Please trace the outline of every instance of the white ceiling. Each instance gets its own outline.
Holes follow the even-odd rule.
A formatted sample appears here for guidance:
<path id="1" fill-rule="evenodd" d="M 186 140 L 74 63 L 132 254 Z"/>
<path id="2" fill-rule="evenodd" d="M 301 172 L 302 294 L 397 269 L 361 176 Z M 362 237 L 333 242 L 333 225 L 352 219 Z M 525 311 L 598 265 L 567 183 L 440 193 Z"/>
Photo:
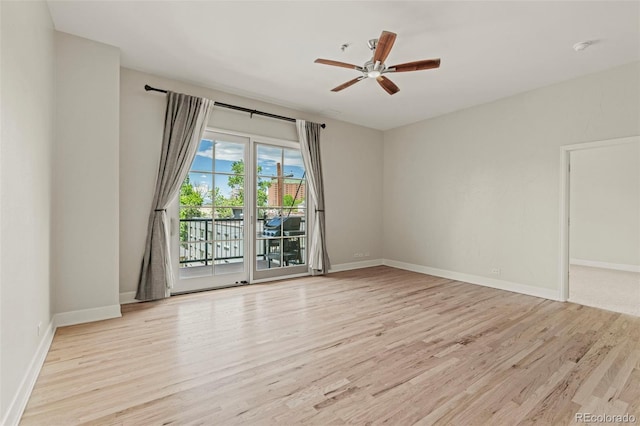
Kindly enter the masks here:
<path id="1" fill-rule="evenodd" d="M 445 2 L 351 1 L 66 1 L 50 0 L 49 5 L 55 29 L 119 47 L 122 66 L 331 117 L 377 129 L 385 130 L 634 61 L 640 60 L 640 1 L 554 1 L 449 1 Z M 313 63 L 319 57 L 362 65 L 371 55 L 366 44 L 368 39 L 377 38 L 383 29 L 399 34 L 387 61 L 388 65 L 422 59 L 442 58 L 440 69 L 388 75 L 401 89 L 391 97 L 373 80 L 366 80 L 338 93 L 330 92 L 331 88 L 358 76 L 356 71 Z M 598 40 L 588 49 L 576 54 L 571 45 L 583 40 Z M 339 47 L 344 43 L 352 43 L 344 53 Z"/>

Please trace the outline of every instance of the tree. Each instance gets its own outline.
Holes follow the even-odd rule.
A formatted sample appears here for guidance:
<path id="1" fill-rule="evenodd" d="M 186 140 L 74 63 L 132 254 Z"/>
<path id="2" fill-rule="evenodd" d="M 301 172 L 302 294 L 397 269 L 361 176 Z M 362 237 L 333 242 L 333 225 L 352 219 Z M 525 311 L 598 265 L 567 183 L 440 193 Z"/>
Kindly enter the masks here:
<path id="1" fill-rule="evenodd" d="M 203 215 L 201 208 L 204 200 L 201 194 L 197 192 L 190 182 L 189 176 L 187 176 L 180 189 L 180 219 L 186 219 L 202 217 Z M 182 242 L 188 240 L 188 222 L 180 222 L 180 236 Z"/>
<path id="2" fill-rule="evenodd" d="M 201 217 L 202 215 L 200 208 L 203 204 L 204 200 L 202 195 L 191 185 L 189 176 L 187 176 L 180 189 L 180 218 L 185 219 L 195 217 Z"/>
<path id="3" fill-rule="evenodd" d="M 211 197 L 214 202 L 214 205 L 218 206 L 227 205 L 226 203 L 226 199 L 220 192 L 220 188 L 216 187 L 213 192 L 213 196 Z"/>
<path id="4" fill-rule="evenodd" d="M 234 174 L 228 178 L 228 184 L 234 194 L 227 205 L 234 206 L 240 206 L 244 205 L 244 173 L 245 169 L 243 160 L 232 162 L 231 168 Z M 267 202 L 267 191 L 270 185 L 269 181 L 260 180 L 258 182 L 257 195 L 257 206 L 266 206 Z M 258 165 L 257 172 L 258 176 L 262 171 L 262 167 Z"/>
<path id="5" fill-rule="evenodd" d="M 289 194 L 285 194 L 283 198 L 283 206 L 288 207 L 292 207 L 297 206 L 303 202 L 305 200 L 301 199 L 298 199 L 294 200 L 293 196 Z"/>
<path id="6" fill-rule="evenodd" d="M 267 204 L 268 195 L 267 191 L 271 184 L 271 182 L 262 180 L 258 182 L 257 197 L 257 206 L 266 206 Z M 258 170 L 258 175 L 262 169 L 259 165 Z"/>
<path id="7" fill-rule="evenodd" d="M 234 175 L 228 176 L 228 185 L 232 190 L 234 194 L 233 198 L 240 200 L 240 205 L 244 204 L 244 162 L 241 160 L 232 163 L 231 168 Z"/>
<path id="8" fill-rule="evenodd" d="M 238 202 L 232 199 L 228 199 L 221 194 L 219 187 L 215 187 L 212 199 L 213 199 L 217 218 L 228 218 L 233 216 L 232 209 L 225 206 L 233 206 L 239 204 L 233 204 Z"/>

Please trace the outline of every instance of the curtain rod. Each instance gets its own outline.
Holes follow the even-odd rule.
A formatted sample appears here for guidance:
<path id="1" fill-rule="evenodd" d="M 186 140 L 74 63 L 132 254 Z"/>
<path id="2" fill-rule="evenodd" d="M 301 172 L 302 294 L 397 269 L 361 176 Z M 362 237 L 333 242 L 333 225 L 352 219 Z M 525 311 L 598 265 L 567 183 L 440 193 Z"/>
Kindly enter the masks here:
<path id="1" fill-rule="evenodd" d="M 259 115 L 276 119 L 278 119 L 295 123 L 296 119 L 288 117 L 273 114 L 265 112 L 233 105 L 218 102 L 214 102 L 215 106 L 249 113 L 252 115 Z M 147 84 L 144 87 L 146 91 L 154 91 L 163 93 L 167 93 L 167 90 L 155 88 Z M 323 122 L 320 127 L 325 128 L 326 126 Z"/>

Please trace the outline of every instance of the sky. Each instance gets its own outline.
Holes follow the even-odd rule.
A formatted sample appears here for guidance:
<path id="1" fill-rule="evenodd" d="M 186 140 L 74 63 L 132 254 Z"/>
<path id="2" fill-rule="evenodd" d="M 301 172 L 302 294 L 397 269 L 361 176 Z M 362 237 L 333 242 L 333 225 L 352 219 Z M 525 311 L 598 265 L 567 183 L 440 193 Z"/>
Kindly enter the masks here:
<path id="1" fill-rule="evenodd" d="M 228 175 L 212 175 L 211 172 L 224 173 L 232 173 L 232 162 L 243 160 L 244 156 L 245 145 L 239 143 L 202 139 L 190 171 L 189 176 L 192 186 L 210 189 L 214 186 L 212 180 L 216 179 L 215 186 L 219 187 L 222 195 L 228 199 L 231 194 L 231 190 L 228 185 Z M 279 161 L 283 166 L 283 174 L 288 177 L 297 178 L 303 178 L 304 168 L 300 151 L 291 149 L 257 144 L 257 159 L 258 165 L 261 169 L 260 176 L 269 181 L 271 176 L 276 176 L 276 165 Z"/>

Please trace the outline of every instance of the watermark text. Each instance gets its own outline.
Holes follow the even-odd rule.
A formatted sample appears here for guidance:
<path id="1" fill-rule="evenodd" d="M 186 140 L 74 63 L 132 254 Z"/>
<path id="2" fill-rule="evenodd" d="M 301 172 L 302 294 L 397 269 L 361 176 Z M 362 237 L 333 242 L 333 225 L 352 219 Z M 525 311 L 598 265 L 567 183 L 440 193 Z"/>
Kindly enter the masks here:
<path id="1" fill-rule="evenodd" d="M 605 414 L 579 413 L 575 413 L 575 422 L 580 423 L 627 423 L 631 424 L 636 423 L 636 416 L 629 414 L 617 414 L 613 415 Z"/>

